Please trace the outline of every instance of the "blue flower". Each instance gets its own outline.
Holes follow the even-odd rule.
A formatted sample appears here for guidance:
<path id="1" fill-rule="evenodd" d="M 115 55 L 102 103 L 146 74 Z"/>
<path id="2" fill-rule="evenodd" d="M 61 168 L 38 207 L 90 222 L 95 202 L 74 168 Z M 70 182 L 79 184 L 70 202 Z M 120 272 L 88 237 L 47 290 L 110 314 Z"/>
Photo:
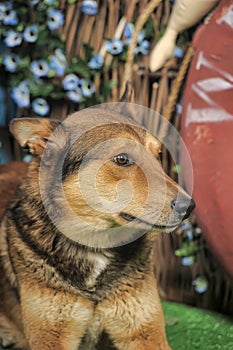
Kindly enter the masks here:
<path id="1" fill-rule="evenodd" d="M 78 103 L 81 101 L 82 97 L 82 91 L 78 86 L 76 89 L 68 91 L 67 93 L 67 97 L 72 101 Z"/>
<path id="2" fill-rule="evenodd" d="M 64 75 L 67 64 L 66 58 L 63 51 L 60 49 L 56 49 L 55 51 L 55 55 L 50 56 L 50 68 L 54 70 L 58 76 L 62 76 Z"/>
<path id="3" fill-rule="evenodd" d="M 0 3 L 0 20 L 4 20 L 5 16 L 12 10 L 12 5 L 9 1 L 8 3 Z"/>
<path id="4" fill-rule="evenodd" d="M 137 44 L 134 50 L 134 54 L 136 55 L 140 54 L 147 55 L 149 52 L 148 47 L 149 49 L 149 41 L 145 40 L 142 41 L 137 43 Z"/>
<path id="5" fill-rule="evenodd" d="M 182 265 L 185 266 L 191 266 L 193 265 L 195 261 L 195 257 L 193 256 L 189 256 L 187 257 L 183 257 L 181 263 L 182 261 Z"/>
<path id="6" fill-rule="evenodd" d="M 34 6 L 38 4 L 39 0 L 30 0 L 30 5 Z"/>
<path id="7" fill-rule="evenodd" d="M 64 24 L 64 17 L 63 13 L 59 10 L 53 9 L 49 9 L 48 12 L 48 19 L 47 23 L 50 30 L 52 31 L 57 29 Z"/>
<path id="8" fill-rule="evenodd" d="M 200 276 L 196 278 L 192 283 L 194 285 L 194 289 L 197 293 L 201 294 L 205 293 L 208 289 L 208 282 L 205 276 Z"/>
<path id="9" fill-rule="evenodd" d="M 46 61 L 44 60 L 39 60 L 37 61 L 33 61 L 31 64 L 30 69 L 32 72 L 36 77 L 40 77 L 47 76 L 47 75 L 49 71 L 49 67 Z"/>
<path id="10" fill-rule="evenodd" d="M 106 44 L 106 50 L 113 55 L 117 55 L 123 52 L 123 44 L 121 40 L 119 39 L 114 39 L 111 41 L 107 41 Z"/>
<path id="11" fill-rule="evenodd" d="M 177 114 L 181 115 L 183 110 L 183 108 L 182 103 L 177 103 L 176 106 L 176 110 Z"/>
<path id="12" fill-rule="evenodd" d="M 2 20 L 4 18 L 6 10 L 6 5 L 2 3 L 0 3 L 0 20 Z"/>
<path id="13" fill-rule="evenodd" d="M 19 56 L 16 56 L 18 55 L 11 53 L 13 54 L 9 54 L 5 55 L 3 62 L 4 65 L 9 72 L 15 72 L 16 69 L 20 61 Z"/>
<path id="14" fill-rule="evenodd" d="M 44 116 L 48 114 L 50 109 L 49 104 L 42 98 L 36 98 L 32 103 L 32 108 L 35 113 L 41 116 Z"/>
<path id="15" fill-rule="evenodd" d="M 143 29 L 138 35 L 137 40 L 137 44 L 134 50 L 134 54 L 136 55 L 140 54 L 147 55 L 149 52 L 148 47 L 149 49 L 149 41 L 145 40 L 144 41 L 145 36 L 145 32 Z M 124 35 L 126 38 L 125 44 L 128 45 L 132 44 L 131 43 L 131 40 L 134 33 L 134 25 L 131 23 L 127 23 L 125 27 L 124 34 Z"/>
<path id="16" fill-rule="evenodd" d="M 81 89 L 82 93 L 84 97 L 89 97 L 96 91 L 93 82 L 89 81 L 90 80 L 81 79 L 78 85 Z"/>
<path id="17" fill-rule="evenodd" d="M 32 159 L 32 155 L 30 154 L 28 154 L 24 156 L 23 159 L 24 162 L 29 163 Z"/>
<path id="18" fill-rule="evenodd" d="M 38 26 L 36 25 L 31 25 L 27 27 L 26 27 L 23 33 L 23 37 L 26 42 L 33 43 L 37 40 L 38 36 Z"/>
<path id="19" fill-rule="evenodd" d="M 125 26 L 124 33 L 123 33 L 126 39 L 125 43 L 127 44 L 125 45 L 130 45 L 132 36 L 133 36 L 134 32 L 134 25 L 131 23 L 127 23 Z M 145 36 L 145 32 L 143 29 L 138 35 L 137 42 L 140 43 L 144 40 Z"/>
<path id="20" fill-rule="evenodd" d="M 82 3 L 81 7 L 81 11 L 86 14 L 91 15 L 96 15 L 98 10 L 98 5 L 96 1 L 92 0 L 84 0 Z"/>
<path id="21" fill-rule="evenodd" d="M 123 36 L 124 35 L 126 39 L 128 39 L 132 38 L 134 31 L 134 25 L 131 23 L 126 23 L 124 30 Z"/>
<path id="22" fill-rule="evenodd" d="M 13 25 L 13 26 L 18 24 L 18 20 L 16 11 L 14 10 L 10 10 L 12 11 L 7 10 L 5 13 L 5 16 L 4 16 L 2 21 L 4 25 Z"/>
<path id="23" fill-rule="evenodd" d="M 64 90 L 69 90 L 67 91 L 75 90 L 78 86 L 78 82 L 79 84 L 80 80 L 75 74 L 68 74 L 63 80 L 62 82 Z"/>
<path id="24" fill-rule="evenodd" d="M 202 231 L 200 227 L 196 227 L 195 230 L 195 234 L 197 235 L 201 235 L 202 233 Z"/>
<path id="25" fill-rule="evenodd" d="M 190 241 L 193 240 L 193 233 L 192 229 L 188 229 L 186 233 L 187 236 Z"/>
<path id="26" fill-rule="evenodd" d="M 180 226 L 180 230 L 183 231 L 188 230 L 186 229 L 191 229 L 192 227 L 191 223 L 188 221 L 185 222 L 185 223 Z"/>
<path id="27" fill-rule="evenodd" d="M 8 47 L 12 47 L 19 46 L 22 42 L 22 35 L 19 33 L 13 30 L 10 30 L 7 35 L 4 41 L 5 41 L 5 43 Z"/>
<path id="28" fill-rule="evenodd" d="M 126 45 L 130 45 L 132 37 L 134 33 L 134 25 L 131 23 L 127 23 L 125 26 L 125 28 L 123 34 L 125 37 L 126 38 L 125 43 Z"/>
<path id="29" fill-rule="evenodd" d="M 180 58 L 182 58 L 184 56 L 184 52 L 183 49 L 177 46 L 175 46 L 174 51 L 173 53 L 175 57 Z"/>
<path id="30" fill-rule="evenodd" d="M 11 95 L 12 98 L 17 105 L 18 107 L 23 108 L 23 107 L 28 108 L 30 105 L 30 97 L 29 90 L 26 83 L 22 82 L 18 87 L 13 87 Z"/>
<path id="31" fill-rule="evenodd" d="M 98 54 L 97 54 L 91 58 L 88 64 L 88 66 L 92 69 L 100 69 L 102 66 L 104 62 L 104 61 L 103 57 Z"/>
<path id="32" fill-rule="evenodd" d="M 143 41 L 145 37 L 145 31 L 143 30 L 139 32 L 137 40 L 139 43 Z"/>

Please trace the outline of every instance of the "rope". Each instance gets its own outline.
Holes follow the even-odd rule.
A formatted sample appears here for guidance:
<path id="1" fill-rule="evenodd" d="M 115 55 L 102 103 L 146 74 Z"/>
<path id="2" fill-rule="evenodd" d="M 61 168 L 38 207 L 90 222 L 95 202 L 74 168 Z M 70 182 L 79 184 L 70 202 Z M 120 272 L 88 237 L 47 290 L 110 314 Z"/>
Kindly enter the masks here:
<path id="1" fill-rule="evenodd" d="M 166 105 L 163 111 L 163 117 L 169 122 L 170 122 L 172 117 L 179 94 L 181 90 L 182 85 L 189 67 L 189 65 L 193 56 L 194 52 L 193 48 L 190 46 L 188 49 L 182 62 L 180 68 L 171 88 L 171 91 Z M 161 127 L 159 131 L 159 138 L 161 141 L 161 144 L 166 137 L 169 131 L 169 124 L 167 123 L 162 123 Z"/>
<path id="2" fill-rule="evenodd" d="M 158 7 L 162 0 L 151 0 L 147 5 L 144 10 L 139 17 L 137 22 L 135 26 L 135 30 L 133 35 L 127 52 L 127 56 L 124 73 L 124 81 L 122 85 L 123 89 L 121 90 L 124 91 L 127 81 L 132 81 L 132 77 L 134 57 L 134 50 L 137 44 L 137 40 L 138 36 L 144 25 L 153 11 Z M 164 118 L 170 121 L 181 89 L 182 84 L 185 78 L 190 63 L 194 53 L 194 49 L 190 46 L 187 51 L 183 60 L 180 68 L 176 78 L 172 86 L 170 95 L 169 97 L 163 113 Z M 165 132 L 165 130 L 162 131 Z"/>
<path id="3" fill-rule="evenodd" d="M 151 0 L 146 6 L 145 8 L 139 17 L 137 23 L 136 22 L 134 33 L 131 39 L 131 43 L 130 44 L 127 52 L 127 56 L 124 73 L 124 79 L 123 88 L 124 88 L 126 81 L 131 81 L 132 79 L 132 75 L 134 56 L 134 50 L 137 44 L 137 39 L 139 34 L 147 20 L 156 7 L 163 1 L 161 0 Z"/>
<path id="4" fill-rule="evenodd" d="M 188 49 L 182 62 L 176 78 L 175 79 L 172 86 L 169 98 L 164 110 L 163 114 L 164 118 L 170 121 L 177 101 L 178 97 L 179 94 L 184 80 L 190 63 L 194 53 L 193 47 L 192 49 L 191 45 Z"/>

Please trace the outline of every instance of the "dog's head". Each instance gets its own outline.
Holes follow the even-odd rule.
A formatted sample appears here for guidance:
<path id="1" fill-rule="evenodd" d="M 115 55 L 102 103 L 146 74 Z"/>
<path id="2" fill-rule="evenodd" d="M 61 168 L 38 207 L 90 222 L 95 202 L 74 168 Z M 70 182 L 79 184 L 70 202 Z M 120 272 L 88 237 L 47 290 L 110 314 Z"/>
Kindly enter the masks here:
<path id="1" fill-rule="evenodd" d="M 11 131 L 22 146 L 28 146 L 30 150 L 36 157 L 40 182 L 40 193 L 47 213 L 61 232 L 70 238 L 81 243 L 99 247 L 114 246 L 131 241 L 149 231 L 162 232 L 173 231 L 183 219 L 187 218 L 195 206 L 189 195 L 163 171 L 160 161 L 160 143 L 154 136 L 131 120 L 122 115 L 122 108 L 114 110 L 99 108 L 92 108 L 74 114 L 61 124 L 57 121 L 46 119 L 14 119 L 11 124 Z"/>

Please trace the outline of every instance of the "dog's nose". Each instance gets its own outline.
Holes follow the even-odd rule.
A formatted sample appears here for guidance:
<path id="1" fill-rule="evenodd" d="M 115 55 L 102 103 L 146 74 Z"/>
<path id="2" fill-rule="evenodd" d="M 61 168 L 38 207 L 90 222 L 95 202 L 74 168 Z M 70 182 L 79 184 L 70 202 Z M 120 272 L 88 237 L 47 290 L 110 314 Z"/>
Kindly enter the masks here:
<path id="1" fill-rule="evenodd" d="M 189 217 L 191 213 L 194 209 L 196 205 L 195 206 L 195 202 L 191 199 L 189 200 L 172 200 L 171 203 L 171 207 L 173 211 L 177 214 L 183 219 L 185 219 Z"/>

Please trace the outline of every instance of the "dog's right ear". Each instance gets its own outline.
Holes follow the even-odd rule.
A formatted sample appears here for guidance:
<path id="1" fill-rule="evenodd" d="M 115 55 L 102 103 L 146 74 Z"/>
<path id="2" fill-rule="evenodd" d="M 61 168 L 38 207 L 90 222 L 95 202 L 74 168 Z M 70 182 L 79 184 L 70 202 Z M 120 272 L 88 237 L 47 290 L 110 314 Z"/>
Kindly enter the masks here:
<path id="1" fill-rule="evenodd" d="M 11 132 L 16 139 L 22 148 L 28 147 L 30 152 L 31 153 L 41 157 L 47 141 L 51 135 L 54 130 L 59 126 L 60 122 L 57 120 L 53 120 L 42 118 L 16 118 L 11 121 L 9 127 Z"/>

